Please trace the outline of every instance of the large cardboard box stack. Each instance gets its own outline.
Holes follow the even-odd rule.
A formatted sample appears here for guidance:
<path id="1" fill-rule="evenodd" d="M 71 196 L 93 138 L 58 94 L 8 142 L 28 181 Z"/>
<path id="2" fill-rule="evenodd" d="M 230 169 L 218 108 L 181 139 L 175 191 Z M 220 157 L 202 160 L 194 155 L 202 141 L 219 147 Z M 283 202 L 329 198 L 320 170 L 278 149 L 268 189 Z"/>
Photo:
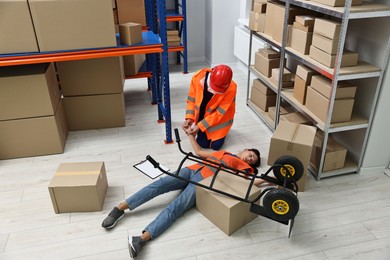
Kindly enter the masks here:
<path id="1" fill-rule="evenodd" d="M 176 46 L 180 45 L 181 41 L 181 37 L 180 39 L 178 30 L 167 30 L 167 45 L 170 46 Z"/>
<path id="2" fill-rule="evenodd" d="M 62 153 L 64 149 L 68 132 L 63 109 L 60 92 L 53 63 L 47 63 L 43 64 L 27 65 L 5 67 L 1 67 L 0 73 L 0 159 L 7 159 L 51 154 Z"/>
<path id="3" fill-rule="evenodd" d="M 249 29 L 252 30 L 259 32 L 264 32 L 265 23 L 266 11 L 267 4 L 265 0 L 254 0 L 253 5 L 253 9 L 250 13 L 249 20 Z"/>
<path id="4" fill-rule="evenodd" d="M 309 165 L 315 136 L 316 132 L 316 127 L 306 125 L 298 124 L 286 121 L 280 121 L 272 136 L 271 140 L 269 153 L 268 158 L 268 165 L 272 166 L 279 157 L 286 155 L 290 155 L 295 157 L 301 161 L 304 167 L 304 173 L 302 178 L 297 182 L 299 190 L 304 192 L 307 175 Z"/>
<path id="5" fill-rule="evenodd" d="M 138 23 L 142 25 L 142 26 L 146 26 L 145 4 L 145 0 L 116 0 L 116 4 L 117 8 L 119 24 L 130 22 Z"/>
<path id="6" fill-rule="evenodd" d="M 267 112 L 269 107 L 275 105 L 276 103 L 276 93 L 271 89 L 265 85 L 258 79 L 254 79 L 251 91 L 251 95 L 250 100 L 257 106 L 264 111 Z"/>
<path id="7" fill-rule="evenodd" d="M 272 69 L 275 68 L 279 68 L 280 58 L 280 54 L 278 51 L 274 50 L 271 48 L 263 48 L 258 50 L 259 51 L 255 53 L 255 69 L 257 70 L 268 78 L 272 76 Z"/>
<path id="8" fill-rule="evenodd" d="M 27 0 L 0 0 L 0 8 L 1 12 L 0 17 L 1 17 L 0 28 L 0 54 L 16 53 L 29 52 L 37 52 L 39 51 L 37 42 Z"/>
<path id="9" fill-rule="evenodd" d="M 347 153 L 347 149 L 343 145 L 339 143 L 333 138 L 329 134 L 328 138 L 328 142 L 327 142 L 325 155 L 322 172 L 324 172 L 339 169 L 344 167 Z M 310 162 L 317 168 L 319 168 L 323 144 L 324 136 L 323 132 L 319 130 L 316 134 L 313 149 L 311 158 Z"/>
<path id="10" fill-rule="evenodd" d="M 314 32 L 309 54 L 311 58 L 330 68 L 334 68 L 336 61 L 336 56 L 341 26 L 341 23 L 334 21 L 326 19 L 320 18 L 316 18 L 314 25 Z M 359 54 L 346 49 L 344 49 L 341 61 L 340 67 L 344 67 L 353 66 L 357 65 L 358 61 Z"/>
<path id="11" fill-rule="evenodd" d="M 306 101 L 306 97 L 307 87 L 308 86 L 310 85 L 312 76 L 315 74 L 315 71 L 308 67 L 304 65 L 299 64 L 296 71 L 294 83 L 294 90 L 293 95 L 295 99 L 299 102 L 304 105 Z"/>
<path id="12" fill-rule="evenodd" d="M 326 121 L 331 94 L 332 88 L 332 81 L 329 79 L 321 75 L 316 75 L 312 77 L 311 85 L 308 87 L 306 101 L 306 107 L 315 115 L 324 122 Z M 351 119 L 354 103 L 354 99 L 356 91 L 356 86 L 351 85 L 347 82 L 339 82 L 336 92 L 335 97 L 332 116 L 330 121 L 331 123 L 344 122 L 348 121 Z"/>
<path id="13" fill-rule="evenodd" d="M 257 217 L 257 214 L 251 213 L 250 210 L 250 204 L 209 190 L 196 185 L 196 208 L 201 213 L 225 233 L 225 234 L 230 235 Z M 212 188 L 243 198 L 245 198 L 247 192 L 250 184 L 249 181 L 236 175 L 234 175 L 221 171 L 216 178 Z M 262 190 L 257 187 L 252 185 L 248 200 L 253 200 L 257 198 Z M 199 183 L 206 186 L 210 186 L 213 177 L 209 177 Z"/>
<path id="14" fill-rule="evenodd" d="M 77 49 L 110 47 L 117 46 L 115 31 L 114 19 L 111 0 L 28 0 L 29 5 L 40 52 Z"/>
<path id="15" fill-rule="evenodd" d="M 87 212 L 100 211 L 102 210 L 108 186 L 104 162 L 79 162 L 75 163 L 64 163 L 60 164 L 48 187 L 53 206 L 55 213 L 82 212 Z"/>
<path id="16" fill-rule="evenodd" d="M 281 83 L 282 89 L 291 88 L 292 88 L 294 84 L 293 79 L 293 75 L 288 69 L 284 68 L 283 70 L 282 77 L 282 85 Z M 272 82 L 277 88 L 278 86 L 280 70 L 279 68 L 274 68 L 271 73 L 272 75 L 270 79 L 271 84 Z"/>
<path id="17" fill-rule="evenodd" d="M 123 89 L 124 85 L 124 77 L 123 62 L 121 57 L 109 57 L 105 58 L 61 62 L 57 63 L 58 74 L 61 86 L 63 91 L 65 112 L 69 130 L 82 130 L 125 126 L 125 120 L 124 97 Z"/>
<path id="18" fill-rule="evenodd" d="M 314 16 L 306 15 L 297 15 L 293 24 L 291 39 L 291 47 L 299 52 L 303 54 L 309 54 L 309 49 L 312 42 L 314 23 Z"/>

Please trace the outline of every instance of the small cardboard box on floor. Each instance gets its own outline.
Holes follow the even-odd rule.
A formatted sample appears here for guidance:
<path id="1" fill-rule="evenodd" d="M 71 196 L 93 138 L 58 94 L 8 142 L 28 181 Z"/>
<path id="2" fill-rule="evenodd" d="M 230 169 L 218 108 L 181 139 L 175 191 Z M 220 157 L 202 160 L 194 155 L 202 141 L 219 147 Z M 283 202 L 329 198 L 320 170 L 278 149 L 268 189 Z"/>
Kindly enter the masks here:
<path id="1" fill-rule="evenodd" d="M 280 121 L 277 127 L 272 136 L 270 144 L 270 148 L 268 158 L 268 165 L 272 166 L 277 159 L 282 156 L 286 155 L 290 155 L 295 157 L 301 161 L 304 167 L 304 172 L 302 178 L 297 182 L 299 191 L 304 191 L 305 188 L 306 178 L 310 161 L 315 136 L 316 132 L 316 127 L 305 125 L 298 124 L 286 121 Z"/>
<path id="2" fill-rule="evenodd" d="M 257 214 L 251 213 L 250 210 L 250 203 L 243 202 L 198 186 L 196 186 L 196 208 L 201 213 L 225 233 L 225 234 L 230 235 L 257 217 Z M 213 187 L 214 188 L 239 197 L 244 198 L 249 187 L 249 180 L 244 179 L 244 178 L 221 171 L 216 178 Z M 260 194 L 261 189 L 253 185 L 249 196 L 249 200 L 254 200 Z M 200 183 L 206 186 L 210 186 L 212 176 L 201 181 Z"/>
<path id="3" fill-rule="evenodd" d="M 62 163 L 58 168 L 48 187 L 55 213 L 80 212 L 84 212 L 101 211 L 103 206 L 108 186 L 104 162 L 79 162 L 77 163 Z"/>

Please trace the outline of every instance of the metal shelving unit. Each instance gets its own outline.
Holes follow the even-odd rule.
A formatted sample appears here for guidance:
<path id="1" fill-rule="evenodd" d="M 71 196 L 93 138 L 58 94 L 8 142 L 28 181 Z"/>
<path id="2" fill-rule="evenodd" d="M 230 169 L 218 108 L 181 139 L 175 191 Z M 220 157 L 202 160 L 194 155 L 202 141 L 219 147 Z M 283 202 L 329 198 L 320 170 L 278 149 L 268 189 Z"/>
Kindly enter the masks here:
<path id="1" fill-rule="evenodd" d="M 286 54 L 298 62 L 309 67 L 328 78 L 332 81 L 332 88 L 330 102 L 326 121 L 324 122 L 319 119 L 308 109 L 294 98 L 291 90 L 282 90 L 281 83 L 276 87 L 265 77 L 252 66 L 248 66 L 248 80 L 247 84 L 248 94 L 247 103 L 272 130 L 274 130 L 278 124 L 280 103 L 282 99 L 290 104 L 298 111 L 308 118 L 317 128 L 324 132 L 324 137 L 323 144 L 327 144 L 328 139 L 330 134 L 340 134 L 353 136 L 356 131 L 365 131 L 360 150 L 352 154 L 353 147 L 347 147 L 348 153 L 344 168 L 325 172 L 322 171 L 326 150 L 326 145 L 322 146 L 320 163 L 318 169 L 313 165 L 310 166 L 310 172 L 319 180 L 322 178 L 351 173 L 355 173 L 359 172 L 371 127 L 376 106 L 382 85 L 383 76 L 389 60 L 390 38 L 389 36 L 382 64 L 378 66 L 373 65 L 366 62 L 359 61 L 359 65 L 352 67 L 340 67 L 343 49 L 346 39 L 348 25 L 350 20 L 359 19 L 366 19 L 384 17 L 390 17 L 390 6 L 373 3 L 364 3 L 360 6 L 351 6 L 351 0 L 347 0 L 344 7 L 331 7 L 321 4 L 309 1 L 295 0 L 281 0 L 285 5 L 285 10 L 289 9 L 290 5 L 301 7 L 307 9 L 339 19 L 341 23 L 340 35 L 338 44 L 336 64 L 333 70 L 310 58 L 309 55 L 304 55 L 287 46 L 286 47 L 288 11 L 285 12 L 283 36 L 283 42 L 281 43 L 275 41 L 269 36 L 263 33 L 258 33 L 250 30 L 249 57 L 248 64 L 251 64 L 252 37 L 257 37 L 281 52 L 281 58 Z M 377 84 L 372 99 L 373 101 L 370 107 L 367 107 L 368 113 L 368 117 L 353 113 L 351 121 L 340 123 L 330 123 L 338 81 L 364 79 L 377 78 Z M 249 99 L 250 82 L 251 74 L 252 73 L 277 93 L 276 116 L 274 125 L 270 125 L 264 113 L 260 113 L 254 109 Z M 281 71 L 284 67 L 284 59 L 281 59 L 279 68 Z M 279 82 L 281 82 L 282 73 L 279 74 Z"/>

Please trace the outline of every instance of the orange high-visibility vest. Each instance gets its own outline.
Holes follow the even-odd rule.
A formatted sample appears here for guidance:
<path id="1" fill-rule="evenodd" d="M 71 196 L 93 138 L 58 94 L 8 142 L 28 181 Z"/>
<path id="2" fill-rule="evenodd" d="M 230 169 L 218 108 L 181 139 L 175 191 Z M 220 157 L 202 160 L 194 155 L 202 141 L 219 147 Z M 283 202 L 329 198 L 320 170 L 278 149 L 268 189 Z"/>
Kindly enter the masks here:
<path id="1" fill-rule="evenodd" d="M 243 161 L 239 158 L 223 150 L 221 150 L 211 154 L 207 159 L 214 162 L 217 162 L 223 165 L 242 171 L 246 171 L 248 174 L 252 174 L 254 170 L 253 169 L 250 165 Z M 217 169 L 216 169 L 215 165 L 206 162 L 204 163 L 200 163 L 189 166 L 186 166 L 190 169 L 195 170 L 200 170 L 201 175 L 205 178 L 214 175 Z"/>
<path id="2" fill-rule="evenodd" d="M 233 80 L 229 86 L 223 94 L 215 93 L 207 105 L 203 120 L 198 123 L 199 111 L 203 99 L 204 85 L 203 81 L 207 72 L 211 73 L 212 69 L 205 68 L 199 71 L 193 75 L 187 99 L 186 118 L 194 121 L 202 132 L 205 132 L 209 140 L 217 140 L 226 137 L 231 127 L 232 127 L 235 110 L 236 102 L 235 102 L 237 87 L 236 83 Z"/>

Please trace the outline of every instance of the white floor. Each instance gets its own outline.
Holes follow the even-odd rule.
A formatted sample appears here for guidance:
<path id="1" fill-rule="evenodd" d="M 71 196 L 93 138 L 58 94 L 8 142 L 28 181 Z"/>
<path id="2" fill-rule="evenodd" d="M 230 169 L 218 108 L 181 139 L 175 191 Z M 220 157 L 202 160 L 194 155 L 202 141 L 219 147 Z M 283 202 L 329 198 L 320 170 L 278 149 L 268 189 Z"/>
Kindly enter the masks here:
<path id="1" fill-rule="evenodd" d="M 131 167 L 149 154 L 172 169 L 176 169 L 178 160 L 182 157 L 175 144 L 165 144 L 165 125 L 157 123 L 157 105 L 151 105 L 150 93 L 146 89 L 146 78 L 126 81 L 126 127 L 120 128 L 70 132 L 64 154 L 0 161 L 0 259 L 83 259 L 129 259 L 127 244 L 128 235 L 138 234 L 177 193 L 168 194 L 158 198 L 130 213 L 111 231 L 104 230 L 100 224 L 112 207 L 152 180 Z M 317 181 L 309 174 L 306 191 L 299 194 L 301 208 L 296 218 L 292 237 L 287 239 L 288 227 L 259 216 L 253 221 L 230 236 L 226 235 L 194 209 L 189 211 L 161 236 L 149 243 L 140 254 L 139 259 L 183 259 L 187 260 L 254 259 L 390 259 L 390 178 L 382 173 L 366 175 L 349 175 Z M 54 214 L 47 187 L 56 169 L 61 162 L 105 161 L 109 187 L 103 212 Z M 234 80 L 238 83 L 237 112 L 234 125 L 223 148 L 236 153 L 246 147 L 260 149 L 263 161 L 261 171 L 268 169 L 266 163 L 271 133 L 246 105 L 246 74 L 235 68 Z M 185 102 L 191 75 L 202 66 L 190 63 L 188 74 L 182 74 L 180 67 L 172 67 L 170 76 L 172 120 L 172 128 L 180 128 L 185 113 Z M 188 152 L 191 145 L 182 133 L 182 146 Z"/>

